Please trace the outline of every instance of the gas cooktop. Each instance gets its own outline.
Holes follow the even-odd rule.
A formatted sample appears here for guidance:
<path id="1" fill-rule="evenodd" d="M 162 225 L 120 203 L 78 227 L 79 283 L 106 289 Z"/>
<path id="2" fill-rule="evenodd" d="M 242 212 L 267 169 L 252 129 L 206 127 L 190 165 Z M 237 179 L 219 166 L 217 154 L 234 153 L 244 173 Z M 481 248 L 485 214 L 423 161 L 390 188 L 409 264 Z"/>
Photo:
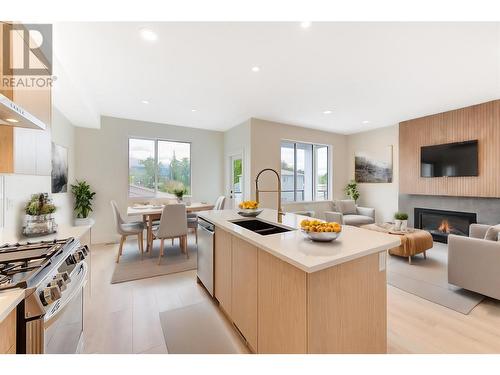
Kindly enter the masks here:
<path id="1" fill-rule="evenodd" d="M 79 243 L 73 238 L 67 238 L 69 239 L 36 242 L 32 243 L 28 242 L 25 243 L 7 244 L 0 246 L 0 290 L 14 288 L 26 288 L 31 286 L 39 273 L 51 267 L 52 262 L 62 254 Z M 66 260 L 66 262 L 75 263 L 78 261 L 73 253 Z"/>

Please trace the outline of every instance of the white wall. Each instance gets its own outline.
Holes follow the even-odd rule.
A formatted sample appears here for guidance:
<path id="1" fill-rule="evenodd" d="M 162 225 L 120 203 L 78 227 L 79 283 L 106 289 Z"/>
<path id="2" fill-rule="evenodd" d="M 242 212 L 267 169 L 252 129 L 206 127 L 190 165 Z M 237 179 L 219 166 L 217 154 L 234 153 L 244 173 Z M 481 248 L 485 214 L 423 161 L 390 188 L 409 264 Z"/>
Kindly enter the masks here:
<path id="1" fill-rule="evenodd" d="M 5 207 L 4 230 L 7 232 L 21 233 L 24 214 L 24 208 L 26 203 L 30 198 L 32 194 L 37 193 L 51 192 L 51 176 L 40 176 L 17 174 L 4 175 L 5 185 Z M 75 169 L 75 160 L 74 145 L 75 127 L 55 108 L 53 108 L 51 133 L 52 141 L 60 145 L 68 148 L 68 180 L 69 184 L 74 183 Z M 67 193 L 51 194 L 53 201 L 57 208 L 55 215 L 56 221 L 59 225 L 71 224 L 73 220 L 72 203 L 72 198 L 69 185 Z"/>
<path id="2" fill-rule="evenodd" d="M 399 125 L 388 126 L 370 131 L 355 134 L 347 136 L 348 142 L 348 180 L 354 179 L 354 157 L 357 152 L 377 153 L 383 148 L 389 145 L 393 145 L 393 183 L 362 183 L 358 184 L 360 193 L 360 197 L 358 203 L 361 206 L 374 207 L 376 210 L 376 221 L 392 221 L 394 213 L 398 210 L 398 193 L 399 177 L 398 172 L 399 166 L 398 162 L 399 158 Z"/>
<path id="3" fill-rule="evenodd" d="M 214 131 L 109 117 L 101 117 L 101 129 L 94 129 L 76 128 L 76 152 L 77 178 L 85 180 L 93 187 L 96 192 L 93 217 L 96 221 L 93 231 L 93 241 L 97 243 L 108 242 L 114 242 L 118 238 L 114 226 L 110 203 L 111 199 L 116 201 L 123 215 L 131 201 L 128 197 L 128 137 L 134 137 L 155 138 L 191 142 L 192 163 L 192 200 L 212 202 L 223 192 L 223 160 L 224 138 L 223 133 Z"/>
<path id="4" fill-rule="evenodd" d="M 281 168 L 281 140 L 287 140 L 300 141 L 310 143 L 325 144 L 331 146 L 331 158 L 330 162 L 331 166 L 333 183 L 332 190 L 334 200 L 343 197 L 343 188 L 347 181 L 347 136 L 334 133 L 316 130 L 263 120 L 251 118 L 251 175 L 254 179 L 258 172 L 265 168 L 273 168 L 279 172 Z M 276 195 L 273 193 L 263 193 L 261 197 L 262 206 L 276 208 Z M 262 177 L 262 185 L 258 185 L 262 189 L 276 189 L 276 179 L 270 174 Z M 306 208 L 314 210 L 316 203 L 308 203 Z M 255 197 L 255 187 L 252 183 L 252 197 Z"/>
<path id="5" fill-rule="evenodd" d="M 230 129 L 224 133 L 224 184 L 226 197 L 229 197 L 231 185 L 230 183 L 231 169 L 230 156 L 237 154 L 241 154 L 243 158 L 242 164 L 244 181 L 243 188 L 243 200 L 250 200 L 252 183 L 251 174 L 251 127 L 250 120 L 245 121 L 245 122 Z"/>
<path id="6" fill-rule="evenodd" d="M 75 128 L 71 122 L 60 112 L 54 107 L 52 115 L 52 141 L 57 144 L 66 147 L 68 150 L 68 189 L 67 193 L 52 194 L 53 201 L 57 208 L 55 216 L 58 223 L 70 224 L 74 222 L 73 200 L 73 196 L 71 192 L 71 186 L 69 186 L 75 182 L 76 171 L 75 154 Z"/>

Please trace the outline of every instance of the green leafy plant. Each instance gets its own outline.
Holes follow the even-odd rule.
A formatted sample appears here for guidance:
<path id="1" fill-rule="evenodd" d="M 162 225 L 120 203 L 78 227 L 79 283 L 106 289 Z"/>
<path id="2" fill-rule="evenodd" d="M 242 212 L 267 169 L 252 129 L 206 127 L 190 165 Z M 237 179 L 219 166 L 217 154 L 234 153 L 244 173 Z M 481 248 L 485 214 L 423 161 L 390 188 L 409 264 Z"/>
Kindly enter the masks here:
<path id="1" fill-rule="evenodd" d="M 352 180 L 345 186 L 344 190 L 346 195 L 355 201 L 357 201 L 360 195 L 357 183 L 353 180 Z"/>
<path id="2" fill-rule="evenodd" d="M 408 214 L 403 212 L 396 212 L 394 215 L 394 219 L 399 220 L 407 220 L 408 218 Z"/>
<path id="3" fill-rule="evenodd" d="M 51 214 L 55 212 L 56 208 L 51 202 L 49 198 L 47 193 L 41 193 L 39 194 L 34 194 L 26 205 L 25 208 L 25 213 L 28 215 L 35 216 Z"/>
<path id="4" fill-rule="evenodd" d="M 92 201 L 96 193 L 92 190 L 89 184 L 85 181 L 78 181 L 77 179 L 76 184 L 71 184 L 71 190 L 74 196 L 74 210 L 78 218 L 87 218 L 92 210 Z"/>
<path id="5" fill-rule="evenodd" d="M 184 198 L 183 197 L 186 193 L 187 192 L 184 186 L 180 187 L 178 187 L 173 189 L 172 191 L 175 196 L 180 199 Z"/>

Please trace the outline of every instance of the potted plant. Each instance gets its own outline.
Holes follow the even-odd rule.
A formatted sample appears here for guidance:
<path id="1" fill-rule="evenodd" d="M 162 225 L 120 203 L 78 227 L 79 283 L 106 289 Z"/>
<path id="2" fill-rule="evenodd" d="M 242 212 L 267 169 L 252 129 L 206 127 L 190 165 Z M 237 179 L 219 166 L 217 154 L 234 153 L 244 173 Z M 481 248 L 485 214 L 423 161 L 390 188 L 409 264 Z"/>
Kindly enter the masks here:
<path id="1" fill-rule="evenodd" d="M 96 193 L 92 190 L 89 184 L 85 181 L 78 181 L 77 179 L 76 184 L 71 184 L 71 190 L 74 196 L 74 210 L 76 214 L 75 225 L 77 226 L 86 225 L 90 225 L 91 221 L 89 217 L 90 212 L 92 212 L 92 201 Z"/>
<path id="2" fill-rule="evenodd" d="M 52 214 L 56 211 L 56 207 L 54 206 L 49 198 L 47 193 L 33 194 L 30 200 L 25 207 L 25 216 L 23 226 L 23 234 L 27 236 L 36 236 L 49 234 L 57 231 L 57 226 L 54 218 Z"/>
<path id="3" fill-rule="evenodd" d="M 173 194 L 176 196 L 179 203 L 182 202 L 183 196 L 185 195 L 187 191 L 184 186 L 180 186 L 173 189 Z"/>
<path id="4" fill-rule="evenodd" d="M 360 195 L 357 183 L 353 180 L 351 180 L 346 186 L 344 189 L 346 195 L 352 199 L 356 202 Z"/>
<path id="5" fill-rule="evenodd" d="M 394 215 L 394 223 L 395 221 L 394 229 L 403 231 L 407 230 L 407 224 L 408 214 L 407 214 L 403 212 L 396 212 Z"/>

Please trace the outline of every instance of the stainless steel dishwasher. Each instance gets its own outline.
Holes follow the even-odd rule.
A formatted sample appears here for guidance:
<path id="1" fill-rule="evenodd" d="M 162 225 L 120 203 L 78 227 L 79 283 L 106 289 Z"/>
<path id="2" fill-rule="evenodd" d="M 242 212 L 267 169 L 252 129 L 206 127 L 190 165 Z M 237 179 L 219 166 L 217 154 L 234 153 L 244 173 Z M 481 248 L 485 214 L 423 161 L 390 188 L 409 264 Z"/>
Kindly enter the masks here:
<path id="1" fill-rule="evenodd" d="M 214 251 L 215 229 L 215 225 L 201 218 L 198 218 L 198 240 L 197 263 L 197 275 L 198 279 L 205 287 L 212 297 L 214 294 Z"/>

